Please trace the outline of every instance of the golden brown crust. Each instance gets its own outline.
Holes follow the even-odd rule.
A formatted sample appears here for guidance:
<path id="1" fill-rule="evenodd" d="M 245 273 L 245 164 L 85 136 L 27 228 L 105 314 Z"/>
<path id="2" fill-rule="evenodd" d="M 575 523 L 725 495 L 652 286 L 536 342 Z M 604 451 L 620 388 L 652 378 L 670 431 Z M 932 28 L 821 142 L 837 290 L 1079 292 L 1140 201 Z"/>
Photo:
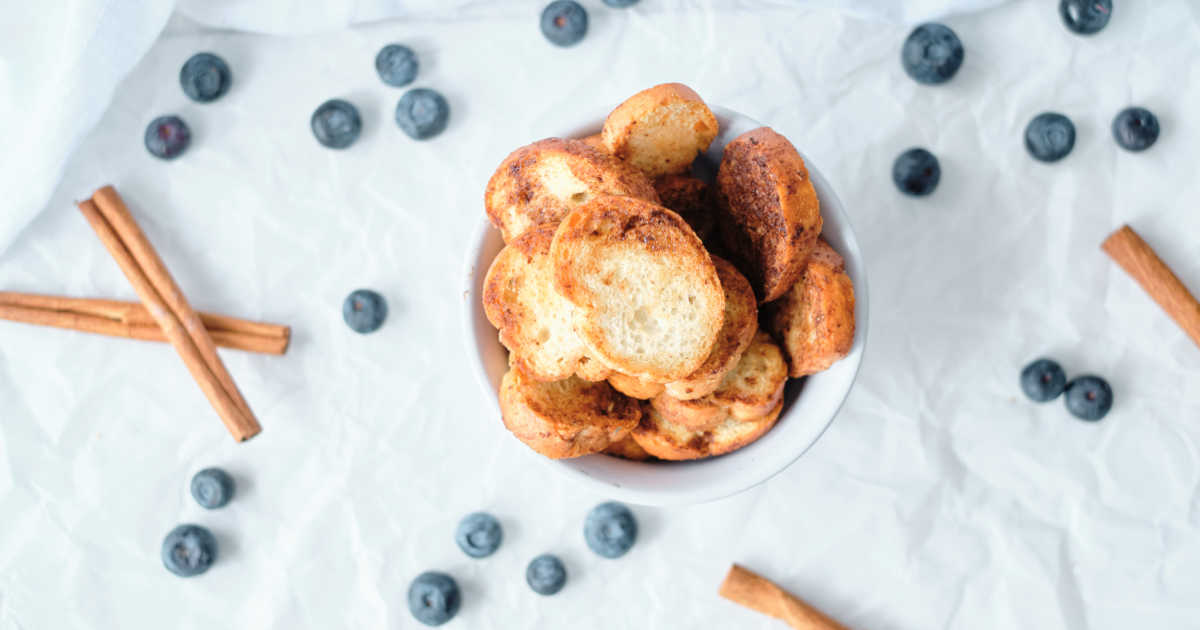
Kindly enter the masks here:
<path id="1" fill-rule="evenodd" d="M 753 341 L 743 354 L 737 368 L 728 373 L 717 390 L 712 393 L 712 401 L 727 409 L 732 416 L 740 418 L 753 418 L 765 413 L 781 400 L 787 380 L 787 364 L 781 349 L 766 332 L 759 330 Z"/>
<path id="2" fill-rule="evenodd" d="M 609 152 L 603 141 L 603 137 L 601 133 L 597 133 L 592 135 L 581 138 L 583 142 L 597 149 L 606 153 Z"/>
<path id="3" fill-rule="evenodd" d="M 576 375 L 586 380 L 593 382 L 605 381 L 613 372 L 601 363 L 585 355 L 581 358 L 576 371 Z"/>
<path id="4" fill-rule="evenodd" d="M 634 95 L 614 109 L 606 119 L 602 133 L 604 142 L 610 152 L 641 170 L 651 177 L 685 172 L 698 154 L 706 150 L 718 133 L 718 124 L 716 118 L 697 93 L 687 86 L 677 83 L 666 83 L 649 88 Z"/>
<path id="5" fill-rule="evenodd" d="M 729 417 L 728 411 L 709 396 L 703 398 L 690 400 L 681 400 L 663 393 L 651 399 L 650 405 L 667 420 L 688 430 L 703 430 L 711 427 Z"/>
<path id="6" fill-rule="evenodd" d="M 766 332 L 758 331 L 749 346 L 740 356 L 736 366 L 725 374 L 718 388 L 712 393 L 698 399 L 680 400 L 665 391 L 651 400 L 651 404 L 672 422 L 693 429 L 706 428 L 727 416 L 742 420 L 760 417 L 778 404 L 782 399 L 788 372 L 788 367 L 781 350 Z"/>
<path id="7" fill-rule="evenodd" d="M 665 175 L 654 180 L 654 186 L 662 205 L 674 211 L 684 218 L 702 241 L 707 239 L 712 232 L 716 221 L 714 207 L 715 200 L 707 183 L 697 178 L 684 175 Z"/>
<path id="8" fill-rule="evenodd" d="M 742 270 L 752 282 L 761 302 L 770 302 L 782 295 L 797 280 L 822 228 L 818 199 L 802 158 L 789 141 L 769 128 L 763 127 L 742 134 L 725 147 L 717 178 L 718 219 L 725 243 Z"/>
<path id="9" fill-rule="evenodd" d="M 647 453 L 665 460 L 691 460 L 730 453 L 747 445 L 758 439 L 774 426 L 782 410 L 782 400 L 764 416 L 746 421 L 728 417 L 708 428 L 701 430 L 690 430 L 668 420 L 651 405 L 643 405 L 643 415 L 638 425 L 632 432 L 632 437 Z"/>
<path id="10" fill-rule="evenodd" d="M 768 308 L 767 325 L 782 344 L 788 359 L 791 377 L 799 377 L 825 370 L 838 360 L 847 355 L 852 348 L 855 334 L 855 297 L 852 281 L 845 272 L 843 259 L 821 239 L 803 269 L 800 279 L 778 300 Z"/>
<path id="11" fill-rule="evenodd" d="M 503 379 L 499 394 L 503 423 L 516 437 L 539 453 L 551 458 L 569 458 L 599 452 L 626 436 L 639 420 L 641 411 L 638 404 L 616 392 L 605 383 L 591 383 L 575 377 L 552 383 L 538 382 L 525 379 L 516 370 L 509 370 Z"/>
<path id="12" fill-rule="evenodd" d="M 627 435 L 620 440 L 612 444 L 602 452 L 609 455 L 632 461 L 646 461 L 654 458 L 648 453 L 633 439 L 631 435 Z"/>
<path id="13" fill-rule="evenodd" d="M 500 165 L 489 181 L 485 194 L 485 209 L 492 224 L 500 230 L 507 244 L 533 226 L 544 224 L 556 225 L 565 215 L 594 196 L 601 194 L 626 195 L 656 202 L 657 196 L 649 179 L 635 168 L 581 140 L 549 138 L 518 149 L 509 155 Z"/>
<path id="14" fill-rule="evenodd" d="M 633 198 L 600 195 L 566 216 L 556 233 L 551 248 L 555 289 L 576 307 L 575 329 L 590 356 L 613 370 L 650 381 L 664 382 L 688 376 L 705 361 L 721 328 L 724 312 L 724 296 L 715 266 L 696 235 L 677 214 L 658 205 Z"/>
<path id="15" fill-rule="evenodd" d="M 648 381 L 617 372 L 610 372 L 607 379 L 610 384 L 618 391 L 632 398 L 643 400 L 648 400 L 660 394 L 664 388 L 663 384 L 652 381 Z"/>
<path id="16" fill-rule="evenodd" d="M 486 317 L 498 330 L 499 341 L 510 351 L 510 366 L 529 378 L 541 381 L 555 381 L 567 378 L 577 371 L 584 358 L 584 347 L 574 332 L 572 306 L 554 291 L 549 253 L 554 234 L 553 226 L 535 226 L 502 249 L 493 261 L 485 278 L 482 299 Z"/>

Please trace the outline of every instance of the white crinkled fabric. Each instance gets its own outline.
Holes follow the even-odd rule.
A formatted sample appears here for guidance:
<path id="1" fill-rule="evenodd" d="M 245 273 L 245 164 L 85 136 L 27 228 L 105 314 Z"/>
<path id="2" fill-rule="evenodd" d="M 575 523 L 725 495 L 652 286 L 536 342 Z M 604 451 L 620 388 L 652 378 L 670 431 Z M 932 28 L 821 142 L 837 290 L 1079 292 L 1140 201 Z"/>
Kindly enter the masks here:
<path id="1" fill-rule="evenodd" d="M 1200 290 L 1200 181 L 1195 175 L 1200 134 L 1200 11 L 1191 0 L 1119 1 L 1109 28 L 1089 39 L 1067 33 L 1052 2 L 1021 1 L 945 19 L 966 44 L 966 62 L 950 84 L 920 87 L 903 73 L 897 57 L 910 20 L 947 9 L 949 3 L 855 3 L 875 17 L 780 2 L 676 3 L 611 11 L 595 0 L 589 36 L 573 49 L 552 48 L 536 29 L 541 2 L 498 7 L 466 2 L 458 20 L 447 9 L 425 8 L 408 18 L 285 38 L 211 29 L 177 16 L 144 55 L 96 43 L 57 61 L 103 56 L 110 82 L 140 57 L 112 92 L 52 106 L 22 92 L 22 58 L 4 41 L 3 102 L 28 113 L 5 155 L 6 235 L 20 234 L 0 256 L 0 289 L 131 299 L 134 292 L 71 203 L 107 181 L 116 184 L 196 308 L 292 324 L 295 342 L 285 358 L 222 353 L 265 430 L 249 443 L 235 445 L 168 346 L 0 323 L 0 628 L 414 628 L 404 600 L 409 581 L 427 568 L 451 572 L 464 588 L 459 628 L 778 628 L 780 624 L 717 598 L 716 587 L 732 561 L 757 569 L 854 628 L 1196 628 L 1200 622 L 1200 352 L 1097 247 L 1108 231 L 1130 221 L 1192 287 Z M 463 261 L 488 176 L 510 149 L 571 127 L 645 86 L 682 80 L 709 100 L 769 123 L 811 156 L 844 200 L 866 258 L 873 310 L 863 371 L 846 405 L 816 446 L 779 477 L 733 498 L 687 509 L 635 508 L 642 530 L 637 546 L 619 561 L 598 558 L 582 542 L 583 515 L 606 497 L 582 492 L 524 455 L 470 377 L 459 323 Z M 420 85 L 443 91 L 453 108 L 448 130 L 434 141 L 411 142 L 390 119 L 401 91 L 381 84 L 371 64 L 377 49 L 404 41 L 421 55 Z M 1077 422 L 1059 403 L 1030 404 L 1016 387 L 1019 368 L 1040 354 L 1058 358 L 1072 375 L 1094 371 L 1113 383 L 1117 405 L 1099 424 Z M 208 526 L 221 544 L 219 563 L 201 578 L 181 580 L 162 569 L 158 548 L 165 533 L 183 521 Z M 391 15 L 369 2 L 336 14 L 302 11 L 284 28 L 256 25 L 239 4 L 183 1 L 180 13 L 220 26 L 282 31 Z M 1074 153 L 1055 165 L 1033 162 L 1020 140 L 1027 120 L 1045 109 L 1067 113 L 1079 129 Z M 234 70 L 234 88 L 215 104 L 192 104 L 178 88 L 178 67 L 200 49 L 220 53 Z M 345 152 L 320 148 L 307 127 L 314 107 L 331 97 L 347 98 L 363 112 L 364 136 Z M 941 158 L 942 184 L 929 199 L 903 198 L 889 181 L 893 157 L 916 144 Z M 456 520 L 475 509 L 499 515 L 507 533 L 501 551 L 486 560 L 469 559 L 452 543 Z M 1141 155 L 1119 150 L 1108 132 L 1113 115 L 1131 103 L 1155 110 L 1164 128 L 1158 144 Z M 141 145 L 146 122 L 168 111 L 186 118 L 195 133 L 189 152 L 169 164 L 150 157 Z M 389 299 L 390 319 L 375 335 L 355 336 L 340 321 L 341 298 L 359 286 L 376 288 Z M 186 493 L 191 474 L 206 466 L 225 466 L 241 485 L 228 508 L 204 512 Z M 56 179 L 31 133 L 69 113 L 93 111 L 97 123 L 42 139 L 75 149 Z M 543 551 L 561 555 L 570 578 L 561 594 L 538 597 L 523 583 L 525 564 Z M 96 42 L 115 3 L 86 19 L 60 7 L 65 42 Z M 132 41 L 166 21 L 169 8 L 118 28 Z M 26 228 L 12 216 L 46 207 Z"/>

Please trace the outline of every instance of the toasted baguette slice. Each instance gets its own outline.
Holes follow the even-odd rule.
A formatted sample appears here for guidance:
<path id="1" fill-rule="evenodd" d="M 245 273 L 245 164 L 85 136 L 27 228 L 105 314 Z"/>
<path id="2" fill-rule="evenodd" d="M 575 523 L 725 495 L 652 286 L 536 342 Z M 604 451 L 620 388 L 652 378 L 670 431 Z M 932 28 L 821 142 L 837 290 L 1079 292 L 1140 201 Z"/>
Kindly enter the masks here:
<path id="1" fill-rule="evenodd" d="M 499 340 L 510 351 L 510 365 L 529 378 L 540 381 L 556 381 L 564 379 L 579 371 L 585 354 L 584 348 L 573 328 L 574 307 L 553 288 L 553 271 L 549 254 L 555 230 L 553 226 L 541 225 L 532 228 L 502 249 L 493 262 L 484 281 L 483 302 L 486 317 L 499 330 Z"/>
<path id="2" fill-rule="evenodd" d="M 724 241 L 735 261 L 751 281 L 761 303 L 778 299 L 796 280 L 823 227 L 818 200 L 803 160 L 789 141 L 769 128 L 763 127 L 742 134 L 725 147 L 717 178 L 718 219 Z"/>
<path id="3" fill-rule="evenodd" d="M 492 224 L 500 230 L 506 243 L 511 242 L 534 225 L 545 224 L 555 225 L 570 211 L 597 194 L 626 195 L 657 202 L 657 195 L 650 180 L 636 169 L 616 158 L 580 140 L 549 138 L 516 150 L 503 161 L 489 181 L 485 194 L 485 209 Z"/>
<path id="4" fill-rule="evenodd" d="M 727 416 L 742 420 L 758 418 L 770 411 L 782 398 L 789 368 L 779 348 L 766 332 L 758 331 L 734 369 L 725 374 L 719 386 L 713 393 L 698 399 L 681 400 L 664 391 L 653 399 L 650 404 L 671 422 L 692 429 L 701 429 L 709 427 Z"/>
<path id="5" fill-rule="evenodd" d="M 575 306 L 575 328 L 590 357 L 619 372 L 652 381 L 666 382 L 690 375 L 705 361 L 720 331 L 724 314 L 724 296 L 716 269 L 698 237 L 676 213 L 655 204 L 629 197 L 597 196 L 567 216 L 557 230 L 551 248 L 555 288 Z"/>
<path id="6" fill-rule="evenodd" d="M 633 439 L 649 454 L 665 460 L 689 460 L 725 454 L 746 446 L 766 433 L 777 421 L 783 406 L 781 401 L 765 415 L 749 421 L 739 420 L 730 416 L 710 427 L 702 430 L 691 430 L 668 420 L 653 407 L 646 405 L 640 423 L 632 432 Z"/>
<path id="7" fill-rule="evenodd" d="M 610 152 L 633 165 L 651 177 L 686 172 L 697 155 L 706 150 L 718 133 L 718 124 L 715 116 L 695 91 L 680 83 L 668 83 L 655 86 L 632 96 L 611 112 L 605 122 L 602 132 L 604 142 Z"/>
<path id="8" fill-rule="evenodd" d="M 527 380 L 514 370 L 509 370 L 503 379 L 499 394 L 502 417 L 505 425 L 516 437 L 539 453 L 554 459 L 575 457 L 602 451 L 628 434 L 641 417 L 638 403 L 619 394 L 605 383 L 591 383 L 575 377 L 550 383 Z"/>
<path id="9" fill-rule="evenodd" d="M 718 388 L 711 396 L 714 401 L 728 410 L 731 416 L 742 419 L 758 417 L 767 412 L 782 400 L 788 367 L 781 350 L 767 333 L 759 330 L 751 344 L 742 355 L 737 367 L 727 374 Z"/>
<path id="10" fill-rule="evenodd" d="M 700 179 L 684 175 L 666 175 L 655 180 L 654 185 L 662 205 L 674 211 L 684 218 L 703 242 L 712 233 L 715 223 L 714 201 L 708 184 Z"/>
<path id="11" fill-rule="evenodd" d="M 632 437 L 632 435 L 627 435 L 619 441 L 615 442 L 602 452 L 606 454 L 633 461 L 645 461 L 652 458 Z"/>
<path id="12" fill-rule="evenodd" d="M 664 390 L 668 395 L 684 400 L 700 398 L 714 392 L 728 373 L 737 366 L 743 354 L 750 345 L 758 328 L 757 306 L 752 288 L 744 276 L 730 263 L 716 256 L 710 256 L 716 268 L 725 298 L 725 307 L 721 330 L 708 356 L 700 367 L 683 379 L 667 383 Z"/>
<path id="13" fill-rule="evenodd" d="M 704 363 L 695 371 L 683 379 L 663 384 L 613 372 L 608 379 L 615 389 L 631 397 L 646 400 L 653 398 L 663 392 L 677 399 L 697 399 L 712 393 L 720 384 L 726 373 L 736 366 L 742 354 L 750 344 L 757 329 L 757 307 L 754 294 L 747 280 L 729 262 L 712 255 L 725 298 L 725 310 L 722 326 L 716 341 Z"/>
<path id="14" fill-rule="evenodd" d="M 852 281 L 845 272 L 843 259 L 822 239 L 807 262 L 800 278 L 780 299 L 770 305 L 766 319 L 767 326 L 781 342 L 788 359 L 791 377 L 798 377 L 826 370 L 835 362 L 848 354 L 853 345 L 855 333 L 855 296 Z"/>

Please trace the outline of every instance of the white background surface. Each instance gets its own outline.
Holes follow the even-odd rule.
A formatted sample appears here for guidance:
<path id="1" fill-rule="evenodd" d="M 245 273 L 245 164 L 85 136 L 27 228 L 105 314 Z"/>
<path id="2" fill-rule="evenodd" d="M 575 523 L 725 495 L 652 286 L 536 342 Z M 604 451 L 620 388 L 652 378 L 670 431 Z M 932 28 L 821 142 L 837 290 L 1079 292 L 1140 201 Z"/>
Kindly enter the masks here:
<path id="1" fill-rule="evenodd" d="M 855 628 L 1200 628 L 1200 352 L 1097 248 L 1106 233 L 1130 221 L 1192 287 L 1200 287 L 1197 148 L 1200 144 L 1200 10 L 1186 0 L 1119 3 L 1108 29 L 1086 40 L 1064 30 L 1052 2 L 1022 2 L 947 21 L 967 44 L 966 62 L 948 86 L 920 87 L 902 74 L 897 53 L 908 28 L 772 3 L 759 12 L 703 9 L 667 13 L 645 0 L 637 10 L 614 11 L 590 1 L 590 36 L 575 49 L 552 49 L 536 30 L 537 4 L 485 19 L 405 21 L 290 39 L 203 31 L 177 21 L 121 86 L 102 121 L 72 157 L 49 207 L 0 258 L 0 288 L 133 299 L 132 290 L 70 202 L 114 182 L 197 308 L 293 324 L 294 346 L 283 358 L 225 352 L 226 362 L 266 429 L 256 440 L 234 445 L 169 347 L 4 323 L 0 330 L 0 628 L 254 628 L 415 627 L 403 600 L 409 580 L 425 569 L 448 570 L 463 585 L 465 606 L 451 628 L 780 627 L 715 597 L 715 588 L 733 560 L 762 571 Z M 582 543 L 582 515 L 603 497 L 582 493 L 522 456 L 468 376 L 458 322 L 461 261 L 488 176 L 507 152 L 657 82 L 688 82 L 707 99 L 768 122 L 813 157 L 845 202 L 866 256 L 872 292 L 870 341 L 859 384 L 829 431 L 802 460 L 764 486 L 727 500 L 681 510 L 636 509 L 643 532 L 631 554 L 615 562 L 593 556 Z M 390 120 L 401 91 L 382 85 L 371 66 L 375 51 L 392 40 L 408 43 L 422 56 L 420 85 L 440 89 L 453 107 L 449 130 L 430 143 L 411 142 Z M 1020 366 L 1042 353 L 1058 357 L 1070 373 L 1097 372 L 1114 384 L 1117 406 L 1099 425 L 1074 421 L 1059 404 L 1025 402 L 1015 384 Z M 160 567 L 161 536 L 180 521 L 210 526 L 222 543 L 219 563 L 202 578 L 181 581 Z M 1035 164 L 1024 152 L 1020 135 L 1030 117 L 1049 108 L 1071 116 L 1079 133 L 1074 153 L 1056 165 Z M 221 53 L 236 74 L 232 91 L 213 105 L 191 104 L 178 89 L 178 66 L 199 49 Z M 364 136 L 347 152 L 323 150 L 307 130 L 311 110 L 331 96 L 355 101 L 364 116 Z M 917 143 L 940 155 L 943 183 L 928 200 L 902 198 L 888 177 L 894 155 Z M 477 508 L 497 513 L 506 528 L 506 543 L 492 559 L 470 560 L 451 541 L 456 520 Z M 1164 133 L 1152 150 L 1136 156 L 1116 149 L 1107 127 L 1118 109 L 1135 102 L 1158 113 Z M 195 133 L 190 152 L 170 164 L 146 155 L 140 138 L 148 120 L 168 111 L 183 115 Z M 392 311 L 382 331 L 360 338 L 340 322 L 341 299 L 360 285 L 380 289 Z M 210 464 L 227 467 L 239 479 L 239 495 L 227 509 L 205 513 L 186 494 L 191 473 Z M 522 582 L 525 562 L 545 550 L 563 555 L 571 580 L 559 596 L 539 598 Z"/>

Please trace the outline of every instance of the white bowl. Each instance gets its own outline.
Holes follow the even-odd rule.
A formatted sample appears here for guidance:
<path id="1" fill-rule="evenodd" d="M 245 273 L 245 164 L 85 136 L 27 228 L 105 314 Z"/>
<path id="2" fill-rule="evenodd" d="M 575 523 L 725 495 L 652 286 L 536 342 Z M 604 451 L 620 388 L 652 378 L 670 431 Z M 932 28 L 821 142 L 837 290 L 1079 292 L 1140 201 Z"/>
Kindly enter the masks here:
<path id="1" fill-rule="evenodd" d="M 691 462 L 633 462 L 601 454 L 566 460 L 552 460 L 522 446 L 533 458 L 602 495 L 637 504 L 657 506 L 694 504 L 713 500 L 744 491 L 771 478 L 799 458 L 817 440 L 836 415 L 854 383 L 863 354 L 868 323 L 868 292 L 861 252 L 840 200 L 815 164 L 805 156 L 807 168 L 819 199 L 824 222 L 822 237 L 845 258 L 847 272 L 853 281 L 856 297 L 856 334 L 851 352 L 825 372 L 788 382 L 783 409 L 777 425 L 756 442 L 730 454 Z M 491 262 L 504 245 L 500 234 L 484 218 L 471 240 L 466 260 L 463 323 L 469 361 L 487 398 L 497 411 L 496 417 L 483 420 L 499 422 L 498 390 L 507 366 L 507 353 L 482 309 L 482 285 Z M 720 162 L 724 146 L 738 135 L 763 125 L 743 115 L 720 107 L 712 107 L 720 126 L 720 134 L 697 163 L 697 170 L 712 169 Z M 560 137 L 583 137 L 600 131 L 602 118 L 576 129 L 566 130 Z"/>

